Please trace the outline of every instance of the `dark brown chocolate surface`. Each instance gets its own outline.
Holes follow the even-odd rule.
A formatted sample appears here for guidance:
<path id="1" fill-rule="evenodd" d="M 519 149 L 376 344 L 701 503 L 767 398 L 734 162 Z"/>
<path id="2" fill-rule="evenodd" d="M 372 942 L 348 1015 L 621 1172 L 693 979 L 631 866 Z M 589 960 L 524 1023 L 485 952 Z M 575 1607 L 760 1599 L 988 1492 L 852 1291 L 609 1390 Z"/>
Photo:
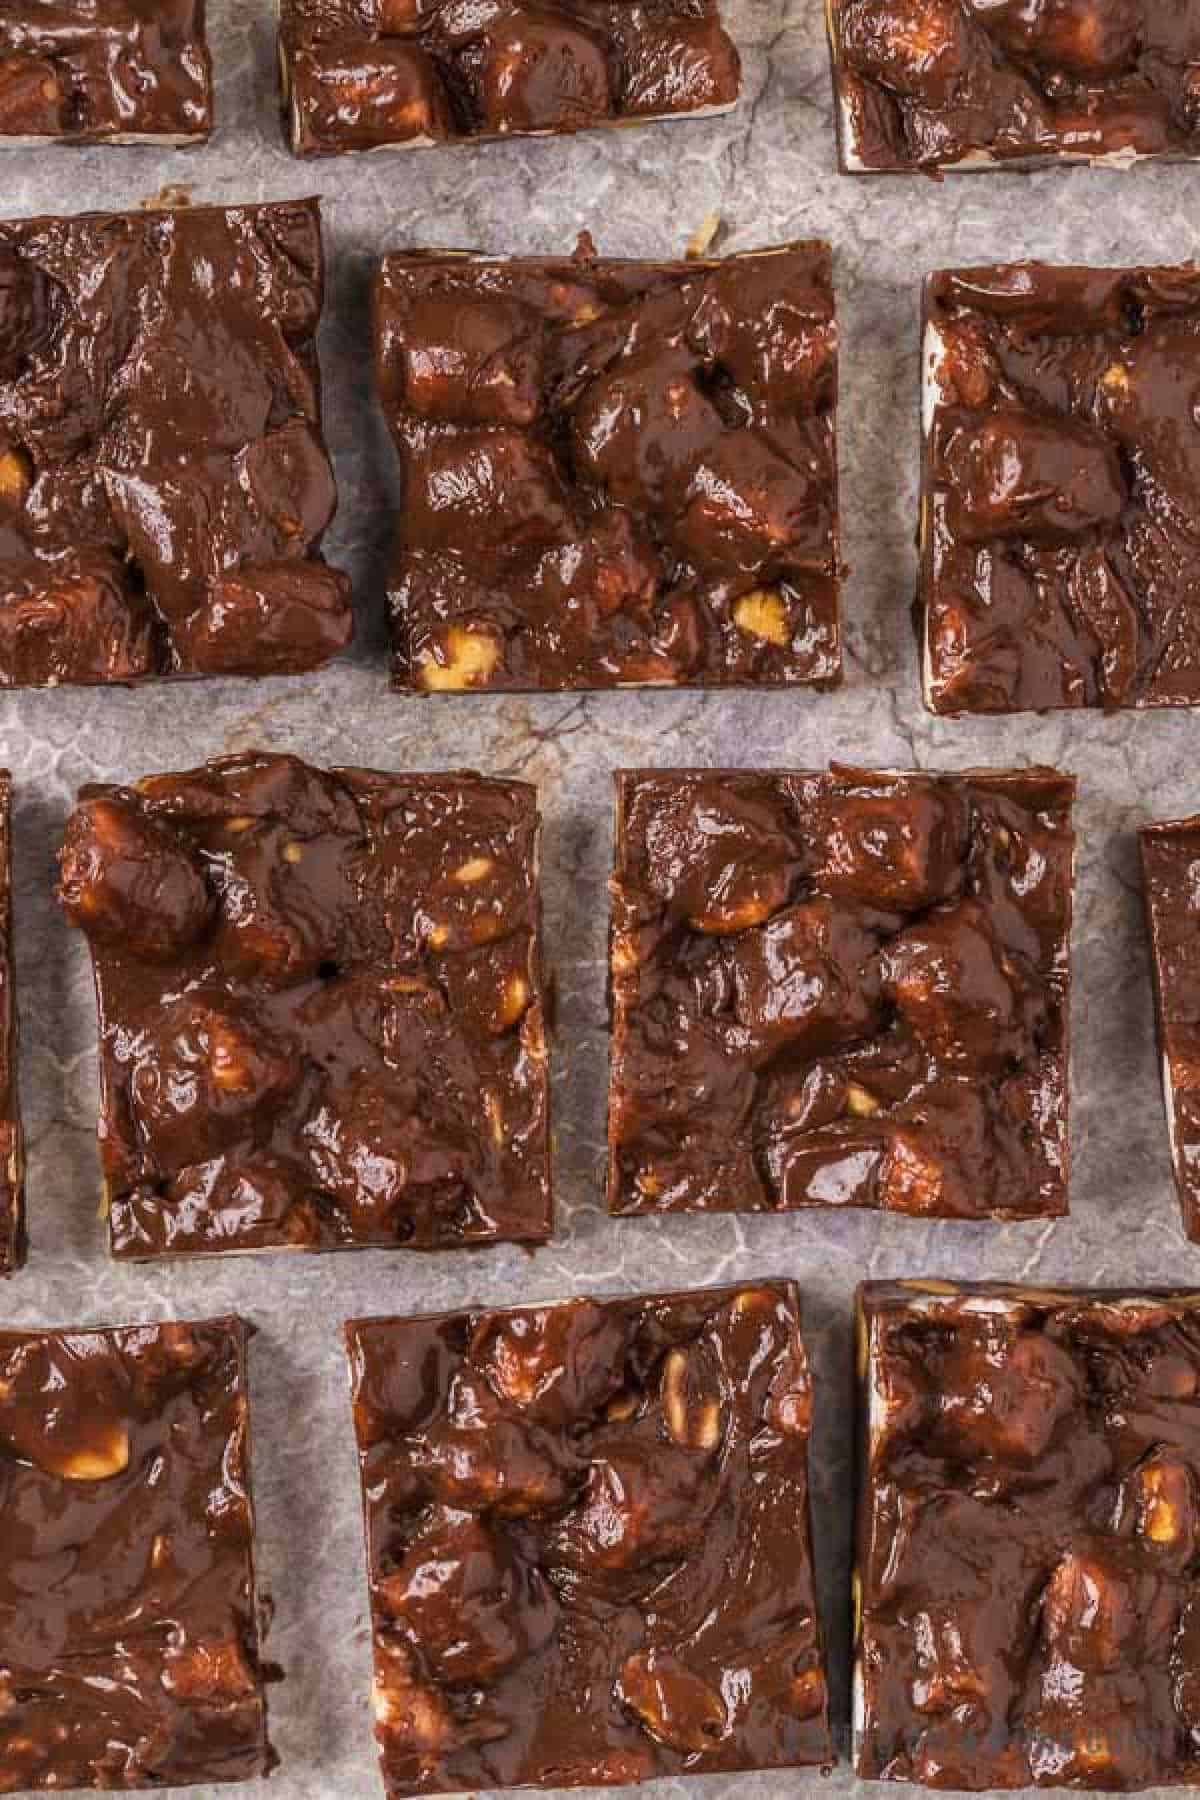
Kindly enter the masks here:
<path id="1" fill-rule="evenodd" d="M 500 1239 L 543 1239 L 550 1231 L 546 1058 L 541 999 L 536 797 L 532 787 L 465 774 L 407 775 L 311 768 L 291 757 L 252 752 L 129 787 L 88 787 L 67 827 L 60 894 L 69 917 L 89 935 L 100 1011 L 102 1094 L 100 1134 L 114 1254 L 129 1257 L 255 1248 L 452 1247 Z"/>
<path id="2" fill-rule="evenodd" d="M 374 1708 L 388 1796 L 502 1787 L 637 1783 L 648 1777 L 832 1762 L 820 1631 L 813 1590 L 806 1461 L 813 1403 L 794 1286 L 772 1281 L 754 1287 L 421 1318 L 356 1321 L 346 1327 L 363 1482 L 375 1648 Z"/>
<path id="3" fill-rule="evenodd" d="M 614 1213 L 864 1206 L 917 1215 L 964 1218 L 1053 1216 L 1067 1211 L 1069 946 L 1073 883 L 1072 780 L 1047 769 L 940 776 L 834 768 L 829 775 L 778 771 L 633 771 L 617 775 L 616 866 L 612 889 L 611 982 L 613 1029 L 609 1127 L 609 1206 Z"/>
<path id="4" fill-rule="evenodd" d="M 1152 948 L 1160 1052 L 1163 1060 L 1163 1086 L 1173 1163 L 1185 1229 L 1190 1237 L 1200 1242 L 1200 881 L 1200 817 L 1146 826 L 1139 832 L 1147 914 Z"/>
<path id="5" fill-rule="evenodd" d="M 302 201 L 249 207 L 34 219 L 0 223 L 0 686 L 124 682 L 155 675 L 293 673 L 319 667 L 348 642 L 352 624 L 348 580 L 322 562 L 318 546 L 337 505 L 333 474 L 321 437 L 316 333 L 322 305 L 323 267 L 318 203 Z"/>
<path id="6" fill-rule="evenodd" d="M 376 356 L 380 393 L 402 461 L 405 491 L 390 599 L 397 684 L 428 690 L 605 688 L 623 685 L 832 684 L 840 678 L 835 433 L 837 346 L 830 251 L 824 244 L 806 243 L 714 262 L 646 264 L 597 260 L 586 243 L 571 261 L 491 261 L 452 255 L 405 255 L 386 258 L 376 295 Z"/>
<path id="7" fill-rule="evenodd" d="M 207 137 L 212 127 L 212 76 L 205 34 L 205 0 L 4 0 L 0 8 L 0 140 L 59 139 L 78 142 L 151 139 L 185 142 Z"/>
<path id="8" fill-rule="evenodd" d="M 17 1018 L 14 988 L 11 903 L 11 775 L 0 769 L 0 1276 L 9 1274 L 22 1265 L 25 1255 L 24 1180 L 24 1157 L 17 1080 Z"/>
<path id="9" fill-rule="evenodd" d="M 1200 268 L 1105 270 L 1027 264 L 937 273 L 926 284 L 925 377 L 930 386 L 922 506 L 922 593 L 927 703 L 938 712 L 1001 712 L 1051 708 L 1191 705 L 1200 702 L 1200 601 L 1195 548 L 1200 529 L 1200 449 L 1193 404 L 1200 377 Z"/>
<path id="10" fill-rule="evenodd" d="M 625 0 L 560 0 L 551 4 L 513 0 L 281 0 L 280 56 L 292 148 L 304 155 L 465 141 L 523 133 L 567 133 L 594 126 L 635 123 L 645 119 L 725 110 L 736 102 L 740 86 L 739 54 L 721 24 L 716 0 L 651 0 L 630 6 Z"/>
<path id="11" fill-rule="evenodd" d="M 1064 1785 L 1095 1792 L 1197 1782 L 1200 1777 L 1200 1607 L 1195 1578 L 1200 1470 L 1200 1296 L 950 1286 L 935 1283 L 868 1283 L 861 1291 L 860 1372 L 865 1388 L 861 1427 L 858 1570 L 861 1627 L 856 1666 L 855 1745 L 858 1774 L 960 1790 Z"/>
<path id="12" fill-rule="evenodd" d="M 1200 11 L 1193 0 L 828 0 L 841 162 L 844 170 L 952 169 L 990 163 L 1114 159 L 1119 165 L 1134 157 L 1200 158 Z"/>
<path id="13" fill-rule="evenodd" d="M 268 1745 L 253 1564 L 253 1517 L 247 1472 L 246 1327 L 236 1318 L 99 1331 L 0 1332 L 0 1791 L 141 1788 L 239 1779 L 268 1773 L 275 1759 Z"/>

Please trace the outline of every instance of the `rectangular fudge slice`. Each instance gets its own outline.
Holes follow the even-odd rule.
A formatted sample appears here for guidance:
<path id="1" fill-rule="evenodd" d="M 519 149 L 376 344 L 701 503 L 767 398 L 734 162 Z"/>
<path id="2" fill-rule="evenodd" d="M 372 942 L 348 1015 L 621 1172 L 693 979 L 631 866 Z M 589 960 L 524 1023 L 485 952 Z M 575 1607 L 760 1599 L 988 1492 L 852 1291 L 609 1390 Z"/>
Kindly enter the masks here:
<path id="1" fill-rule="evenodd" d="M 1021 264 L 935 273 L 925 285 L 920 622 L 926 704 L 939 713 L 1193 705 L 1200 701 L 1200 593 L 1194 573 L 1196 535 L 1200 532 L 1200 456 L 1193 453 L 1192 392 L 1200 383 L 1200 268 L 1103 269 Z"/>
<path id="2" fill-rule="evenodd" d="M 353 1321 L 346 1328 L 362 1474 L 375 1655 L 374 1711 L 388 1797 L 460 1790 L 636 1783 L 651 1777 L 832 1762 L 820 1627 L 814 1597 L 806 1464 L 813 1403 L 794 1286 L 766 1281 L 751 1287 L 414 1318 Z"/>
<path id="3" fill-rule="evenodd" d="M 724 112 L 736 103 L 740 87 L 739 53 L 722 27 L 717 0 L 665 0 L 651 8 L 612 3 L 608 0 L 573 0 L 569 6 L 519 5 L 491 10 L 414 0 L 280 0 L 280 52 L 284 106 L 293 151 L 308 155 L 460 143 L 521 134 L 569 133 L 588 127 L 646 122 L 650 119 Z"/>
<path id="4" fill-rule="evenodd" d="M 12 941 L 11 774 L 0 769 L 0 1276 L 12 1273 L 24 1263 L 26 1243 L 24 1201 L 24 1153 L 18 1090 L 17 1061 L 18 1041 Z"/>
<path id="5" fill-rule="evenodd" d="M 977 169 L 997 165 L 1027 167 L 1056 162 L 1102 163 L 1121 168 L 1146 159 L 1200 159 L 1200 14 L 1191 0 L 1065 0 L 1033 7 L 1020 0 L 826 0 L 841 168 L 847 172 Z"/>
<path id="6" fill-rule="evenodd" d="M 389 256 L 376 286 L 377 383 L 403 468 L 404 494 L 390 598 L 397 685 L 431 691 L 837 683 L 841 674 L 835 433 L 837 342 L 830 250 L 815 241 L 713 261 L 655 264 L 602 260 L 583 242 L 575 259 L 525 261 L 435 253 Z"/>
<path id="7" fill-rule="evenodd" d="M 609 1118 L 609 1206 L 614 1213 L 861 1206 L 939 1217 L 1045 1217 L 1067 1211 L 1069 986 L 1074 780 L 1046 768 L 947 775 L 834 768 L 828 774 L 782 771 L 623 771 L 617 777 L 611 952 L 612 1054 Z"/>
<path id="8" fill-rule="evenodd" d="M 1065 1785 L 1095 1792 L 1196 1783 L 1200 1776 L 1200 1608 L 1194 1575 L 1200 1450 L 1194 1415 L 1200 1382 L 1200 1295 L 1026 1288 L 911 1281 L 865 1284 L 859 1295 L 860 1444 L 853 1736 L 858 1776 L 970 1791 Z"/>
<path id="9" fill-rule="evenodd" d="M 1200 817 L 1148 825 L 1139 833 L 1146 905 L 1151 942 L 1164 1099 L 1173 1163 L 1185 1230 L 1190 1238 L 1200 1241 L 1200 895 L 1196 876 L 1200 863 Z"/>
<path id="10" fill-rule="evenodd" d="M 0 222 L 0 686 L 127 682 L 158 675 L 266 675 L 314 670 L 345 646 L 352 630 L 349 582 L 320 557 L 320 543 L 337 505 L 332 469 L 322 439 L 316 336 L 322 306 L 323 262 L 317 201 Z"/>
<path id="11" fill-rule="evenodd" d="M 5 0 L 0 13 L 0 149 L 57 142 L 88 142 L 186 144 L 207 138 L 212 128 L 212 71 L 205 33 L 205 0 Z"/>
<path id="12" fill-rule="evenodd" d="M 0 1331 L 0 1791 L 150 1788 L 264 1776 L 275 1761 L 268 1742 L 253 1555 L 253 1514 L 247 1464 L 246 1327 L 237 1317 L 109 1330 Z"/>
<path id="13" fill-rule="evenodd" d="M 262 1248 L 446 1247 L 549 1236 L 548 1091 L 542 1004 L 537 806 L 533 787 L 466 774 L 398 775 L 351 769 L 317 770 L 292 757 L 249 752 L 185 773 L 150 777 L 134 787 L 85 788 L 66 831 L 60 894 L 69 917 L 87 933 L 97 976 L 102 1084 L 100 1134 L 114 1254 L 129 1257 Z"/>

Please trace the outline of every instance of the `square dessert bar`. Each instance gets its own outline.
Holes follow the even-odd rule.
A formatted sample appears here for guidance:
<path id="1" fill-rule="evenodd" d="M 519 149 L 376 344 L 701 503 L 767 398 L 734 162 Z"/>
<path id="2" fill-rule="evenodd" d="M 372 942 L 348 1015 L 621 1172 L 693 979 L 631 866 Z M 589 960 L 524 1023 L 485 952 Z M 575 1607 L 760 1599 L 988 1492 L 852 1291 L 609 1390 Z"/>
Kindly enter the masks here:
<path id="1" fill-rule="evenodd" d="M 1189 1237 L 1200 1242 L 1200 884 L 1200 818 L 1148 825 L 1139 832 L 1146 907 L 1151 941 L 1164 1100 L 1173 1162 L 1185 1229 Z"/>
<path id="2" fill-rule="evenodd" d="M 396 682 L 420 691 L 833 683 L 840 679 L 835 428 L 837 337 L 829 246 L 812 242 L 715 261 L 650 264 L 597 259 L 584 238 L 574 259 L 501 261 L 435 253 L 388 257 L 377 284 L 375 330 L 378 386 L 403 467 L 405 493 L 390 597 Z"/>
<path id="3" fill-rule="evenodd" d="M 1200 1596 L 1195 1577 L 1200 1441 L 1195 1420 L 1200 1378 L 1200 1296 L 913 1282 L 867 1283 L 860 1291 L 860 1435 L 853 1738 L 858 1776 L 967 1790 L 1055 1787 L 1118 1791 L 1197 1782 L 1200 1777 Z"/>
<path id="4" fill-rule="evenodd" d="M 654 6 L 616 5 L 600 0 L 479 7 L 448 0 L 280 0 L 280 51 L 284 104 L 293 150 L 302 155 L 459 143 L 516 134 L 570 133 L 587 127 L 639 123 L 663 117 L 720 113 L 734 106 L 740 89 L 740 57 L 722 26 L 716 0 L 658 0 Z"/>
<path id="5" fill-rule="evenodd" d="M 624 771 L 617 776 L 615 876 L 612 883 L 609 1209 L 618 1214 L 692 1210 L 783 1210 L 812 1206 L 862 1206 L 939 1218 L 1048 1217 L 1067 1211 L 1069 950 L 1073 879 L 1072 779 L 1045 768 L 946 775 L 834 768 L 829 774 L 780 771 Z"/>
<path id="6" fill-rule="evenodd" d="M 1200 159 L 1200 13 L 1192 0 L 1058 0 L 1030 5 L 1027 0 L 827 0 L 841 166 L 847 172 L 961 169 L 993 165 L 1030 166 L 1057 161 L 1106 163 L 1122 169 L 1138 159 Z"/>
<path id="7" fill-rule="evenodd" d="M 0 1791 L 150 1788 L 266 1776 L 276 1761 L 268 1743 L 253 1552 L 253 1514 L 247 1467 L 246 1325 L 228 1318 L 110 1330 L 0 1332 Z"/>
<path id="8" fill-rule="evenodd" d="M 654 1777 L 832 1763 L 821 1634 L 814 1596 L 806 1466 L 813 1404 L 794 1286 L 770 1281 L 752 1287 L 353 1323 L 346 1326 L 362 1477 L 375 1657 L 374 1710 L 388 1800 L 419 1792 L 636 1783 Z"/>
<path id="9" fill-rule="evenodd" d="M 212 128 L 212 74 L 206 39 L 204 0 L 5 0 L 0 10 L 0 149 L 58 141 L 184 144 L 207 138 Z"/>
<path id="10" fill-rule="evenodd" d="M 202 208 L 0 222 L 0 686 L 127 682 L 155 675 L 296 673 L 317 668 L 347 643 L 352 623 L 348 580 L 323 564 L 318 547 L 337 505 L 334 478 L 322 438 L 316 336 L 324 289 L 319 203 L 300 201 L 229 209 Z"/>
<path id="11" fill-rule="evenodd" d="M 926 703 L 938 713 L 1001 712 L 1052 708 L 1192 705 L 1200 703 L 1200 592 L 1195 569 L 1195 543 L 1200 530 L 1200 456 L 1194 450 L 1193 392 L 1200 384 L 1200 268 L 1092 269 L 1026 264 L 936 273 L 926 282 L 923 361 L 923 470 L 920 598 Z"/>
<path id="12" fill-rule="evenodd" d="M 11 903 L 11 775 L 0 769 L 0 1277 L 11 1273 L 21 1266 L 25 1259 L 24 1154 L 17 1080 L 17 1015 L 14 986 Z"/>
<path id="13" fill-rule="evenodd" d="M 536 792 L 530 786 L 467 774 L 395 775 L 352 769 L 316 770 L 292 757 L 253 752 L 136 785 L 86 787 L 66 829 L 60 895 L 68 915 L 88 936 L 97 981 L 102 1089 L 100 1132 L 113 1253 L 125 1257 L 263 1248 L 452 1247 L 502 1239 L 543 1240 L 551 1231 L 546 1050 L 543 1030 Z"/>

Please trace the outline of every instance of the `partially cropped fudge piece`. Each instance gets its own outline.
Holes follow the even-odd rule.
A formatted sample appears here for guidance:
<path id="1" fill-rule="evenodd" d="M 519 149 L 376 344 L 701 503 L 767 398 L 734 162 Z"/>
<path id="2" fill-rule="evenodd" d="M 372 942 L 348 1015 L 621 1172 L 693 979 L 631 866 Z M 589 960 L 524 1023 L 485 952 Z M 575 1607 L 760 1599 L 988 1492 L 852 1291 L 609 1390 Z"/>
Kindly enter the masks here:
<path id="1" fill-rule="evenodd" d="M 207 138 L 212 128 L 212 76 L 205 31 L 205 0 L 5 0 L 0 10 L 0 149 L 55 141 L 184 144 Z"/>
<path id="2" fill-rule="evenodd" d="M 129 1257 L 258 1248 L 450 1247 L 503 1239 L 543 1239 L 550 1231 L 546 1058 L 541 999 L 537 805 L 532 787 L 465 774 L 399 776 L 352 769 L 316 771 L 293 757 L 252 753 L 126 787 L 87 787 L 66 829 L 60 895 L 69 917 L 88 934 L 98 987 L 102 1088 L 100 1135 L 114 1255 Z"/>
<path id="3" fill-rule="evenodd" d="M 296 673 L 317 668 L 348 642 L 352 621 L 348 580 L 324 564 L 318 549 L 337 502 L 332 469 L 322 440 L 316 338 L 324 288 L 318 202 L 314 202 L 0 222 L 0 686 L 128 682 L 155 675 Z"/>
<path id="4" fill-rule="evenodd" d="M 1200 1781 L 1200 1592 L 1195 1581 L 1200 1463 L 1195 1401 L 1200 1388 L 1200 1296 L 913 1282 L 870 1283 L 860 1290 L 860 1434 L 853 1751 L 859 1776 L 970 1790 L 1040 1787 L 1131 1790 Z"/>
<path id="5" fill-rule="evenodd" d="M 794 1286 L 770 1281 L 752 1287 L 414 1318 L 353 1321 L 347 1328 L 364 1499 L 375 1657 L 374 1712 L 388 1800 L 415 1793 L 633 1783 L 654 1777 L 832 1763 L 821 1637 L 812 1576 L 807 1459 L 813 1402 Z"/>
<path id="6" fill-rule="evenodd" d="M 926 285 L 923 366 L 924 457 L 920 604 L 926 702 L 936 712 L 1010 712 L 1030 709 L 1200 704 L 1200 593 L 1195 574 L 1195 542 L 1200 530 L 1200 448 L 1192 398 L 1200 382 L 1200 269 L 1193 267 L 1110 270 L 1026 264 L 936 273 Z"/>
<path id="7" fill-rule="evenodd" d="M 1200 817 L 1145 826 L 1140 833 L 1145 898 L 1152 948 L 1164 1100 L 1175 1174 L 1185 1229 L 1189 1237 L 1200 1242 L 1200 878 Z"/>
<path id="8" fill-rule="evenodd" d="M 268 1774 L 275 1760 L 268 1742 L 253 1554 L 253 1515 L 247 1466 L 246 1326 L 235 1318 L 109 1330 L 0 1332 L 0 1790 L 128 1789 L 235 1780 Z"/>
<path id="9" fill-rule="evenodd" d="M 11 775 L 0 769 L 0 1277 L 12 1273 L 24 1263 L 25 1251 L 24 1184 L 24 1156 L 17 1079 L 17 1026 L 12 945 L 11 886 Z"/>
<path id="10" fill-rule="evenodd" d="M 501 261 L 433 253 L 386 258 L 376 293 L 376 354 L 379 389 L 403 465 L 405 495 L 390 596 L 396 682 L 419 690 L 599 688 L 633 685 L 830 685 L 840 678 L 835 427 L 837 339 L 829 248 L 812 242 L 715 261 L 649 264 L 600 260 L 585 241 L 573 260 Z"/>
<path id="11" fill-rule="evenodd" d="M 827 0 L 841 165 L 846 172 L 959 169 L 1064 162 L 1101 162 L 1122 168 L 1142 158 L 1200 159 L 1200 13 L 1192 0 Z"/>
<path id="12" fill-rule="evenodd" d="M 835 768 L 828 774 L 775 771 L 635 771 L 618 774 L 611 944 L 612 1058 L 609 1115 L 609 1206 L 616 1213 L 863 1206 L 917 1215 L 970 1218 L 1051 1216 L 1067 1211 L 1069 948 L 1073 880 L 1072 779 L 1048 769 L 944 775 Z"/>
<path id="13" fill-rule="evenodd" d="M 514 134 L 570 133 L 585 128 L 726 111 L 735 104 L 740 88 L 740 57 L 721 24 L 717 0 L 657 0 L 653 6 L 632 6 L 611 0 L 472 5 L 461 0 L 280 0 L 280 47 L 284 105 L 292 146 L 301 155 L 459 143 Z"/>

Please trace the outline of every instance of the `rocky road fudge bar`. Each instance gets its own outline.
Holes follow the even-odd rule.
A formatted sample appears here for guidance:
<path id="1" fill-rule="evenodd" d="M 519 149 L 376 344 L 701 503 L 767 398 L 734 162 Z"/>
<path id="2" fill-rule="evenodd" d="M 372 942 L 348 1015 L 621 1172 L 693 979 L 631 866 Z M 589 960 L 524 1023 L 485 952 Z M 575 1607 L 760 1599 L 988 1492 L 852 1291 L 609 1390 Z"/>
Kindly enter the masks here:
<path id="1" fill-rule="evenodd" d="M 387 1795 L 533 1786 L 636 1783 L 651 1777 L 832 1762 L 820 1629 L 813 1588 L 806 1463 L 813 1405 L 794 1286 L 772 1281 L 748 1288 L 351 1323 L 347 1331 L 362 1474 L 375 1650 L 374 1706 Z"/>
<path id="2" fill-rule="evenodd" d="M 841 164 L 846 172 L 949 169 L 1062 161 L 1108 162 L 1120 167 L 1142 158 L 1200 158 L 1200 13 L 1193 0 L 827 0 Z"/>
<path id="3" fill-rule="evenodd" d="M 87 787 L 66 829 L 60 894 L 69 917 L 87 933 L 95 965 L 100 1021 L 102 1104 L 100 1134 L 114 1254 L 130 1257 L 255 1248 L 450 1247 L 503 1239 L 543 1239 L 550 1231 L 546 1059 L 541 1000 L 536 796 L 532 787 L 465 774 L 399 776 L 353 769 L 318 771 L 291 757 L 251 753 L 127 787 Z"/>
<path id="4" fill-rule="evenodd" d="M 570 133 L 586 127 L 636 123 L 655 118 L 721 112 L 733 107 L 740 89 L 739 55 L 722 27 L 716 0 L 655 0 L 645 7 L 616 0 L 558 0 L 557 4 L 522 4 L 499 0 L 281 0 L 280 47 L 284 102 L 294 151 L 309 154 L 411 147 L 529 133 Z"/>
<path id="5" fill-rule="evenodd" d="M 0 1332 L 0 1790 L 127 1789 L 240 1779 L 267 1774 L 275 1761 L 267 1736 L 253 1559 L 253 1517 L 247 1470 L 246 1327 L 235 1318 L 114 1330 Z"/>
<path id="6" fill-rule="evenodd" d="M 17 1026 L 12 945 L 11 892 L 11 775 L 0 769 L 0 1277 L 11 1273 L 23 1264 L 25 1255 L 24 1182 L 24 1156 L 17 1082 Z"/>
<path id="7" fill-rule="evenodd" d="M 1200 1593 L 1195 1576 L 1200 1468 L 1200 1296 L 902 1282 L 869 1284 L 860 1290 L 861 1419 L 854 1739 L 858 1775 L 970 1790 L 1058 1786 L 1096 1791 L 1196 1783 L 1200 1776 Z"/>
<path id="8" fill-rule="evenodd" d="M 834 417 L 837 339 L 829 248 L 816 242 L 708 262 L 648 264 L 599 260 L 584 240 L 574 260 L 496 261 L 445 253 L 388 257 L 375 296 L 379 388 L 403 466 L 405 494 L 391 594 L 396 681 L 421 691 L 677 685 L 835 683 L 840 677 Z"/>
<path id="9" fill-rule="evenodd" d="M 1145 826 L 1139 833 L 1146 905 L 1151 938 L 1164 1099 L 1176 1180 L 1187 1236 L 1200 1241 L 1200 885 L 1200 817 Z"/>
<path id="10" fill-rule="evenodd" d="M 352 629 L 348 581 L 323 563 L 318 547 L 337 503 L 333 475 L 321 436 L 316 333 L 322 303 L 323 267 L 318 204 L 305 201 L 249 207 L 34 219 L 0 224 L 0 685 L 126 682 L 153 675 L 294 673 L 314 669 L 345 645 Z"/>
<path id="11" fill-rule="evenodd" d="M 0 10 L 0 149 L 55 141 L 184 144 L 208 137 L 212 124 L 212 78 L 206 41 L 204 0 L 5 0 Z"/>
<path id="12" fill-rule="evenodd" d="M 1052 1216 L 1067 1211 L 1068 1003 L 1073 867 L 1072 780 L 1047 769 L 944 775 L 834 769 L 828 774 L 776 771 L 635 771 L 618 774 L 611 940 L 612 1062 L 609 1116 L 609 1204 L 614 1213 L 850 1206 L 960 1218 Z"/>
<path id="13" fill-rule="evenodd" d="M 1194 548 L 1200 529 L 1200 445 L 1192 402 L 1200 380 L 1200 268 L 1107 270 L 1027 264 L 937 273 L 928 280 L 925 297 L 921 597 L 926 704 L 943 713 L 1082 707 L 1145 707 L 1200 704 L 1200 585 Z"/>

